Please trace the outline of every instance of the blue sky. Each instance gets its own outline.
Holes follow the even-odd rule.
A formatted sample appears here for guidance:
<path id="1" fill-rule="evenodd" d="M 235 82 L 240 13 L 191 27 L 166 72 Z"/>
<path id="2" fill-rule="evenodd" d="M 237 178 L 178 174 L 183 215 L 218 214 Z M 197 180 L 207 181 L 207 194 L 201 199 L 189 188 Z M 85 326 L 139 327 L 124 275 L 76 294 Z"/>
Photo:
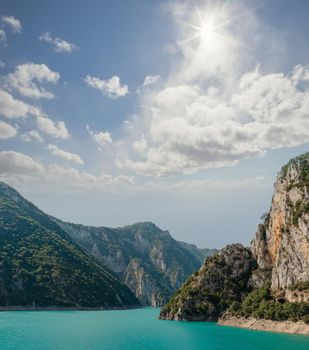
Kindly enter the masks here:
<path id="1" fill-rule="evenodd" d="M 221 247 L 225 244 L 237 241 L 248 244 L 262 215 L 269 207 L 275 178 L 280 167 L 292 157 L 308 150 L 309 134 L 309 92 L 308 1 L 153 1 L 149 0 L 111 1 L 0 1 L 0 179 L 14 186 L 36 204 L 49 213 L 69 221 L 95 225 L 119 226 L 139 221 L 152 221 L 164 229 L 168 229 L 175 238 L 194 243 L 204 247 Z"/>

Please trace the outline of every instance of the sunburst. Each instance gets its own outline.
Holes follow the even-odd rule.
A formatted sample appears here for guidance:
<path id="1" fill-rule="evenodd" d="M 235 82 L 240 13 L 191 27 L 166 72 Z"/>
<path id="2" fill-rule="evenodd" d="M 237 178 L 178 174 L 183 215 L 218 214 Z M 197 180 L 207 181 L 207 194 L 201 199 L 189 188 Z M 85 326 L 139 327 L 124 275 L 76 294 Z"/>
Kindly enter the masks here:
<path id="1" fill-rule="evenodd" d="M 199 49 L 202 45 L 207 50 L 215 49 L 218 43 L 223 41 L 228 42 L 238 43 L 233 39 L 228 31 L 228 26 L 232 24 L 238 17 L 234 17 L 228 18 L 228 14 L 224 11 L 222 7 L 218 6 L 214 8 L 207 8 L 206 10 L 202 10 L 196 6 L 195 9 L 195 14 L 190 21 L 185 20 L 177 19 L 178 22 L 184 26 L 189 29 L 189 36 L 187 30 L 186 32 L 188 36 L 184 39 L 178 42 L 181 46 L 193 43 L 197 43 Z"/>

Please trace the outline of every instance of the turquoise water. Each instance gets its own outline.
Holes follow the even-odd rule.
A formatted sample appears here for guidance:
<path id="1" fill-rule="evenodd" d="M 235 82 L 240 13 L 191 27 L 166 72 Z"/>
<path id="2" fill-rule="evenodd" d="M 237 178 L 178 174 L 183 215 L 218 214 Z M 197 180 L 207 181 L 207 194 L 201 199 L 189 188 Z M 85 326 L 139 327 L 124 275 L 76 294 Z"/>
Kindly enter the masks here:
<path id="1" fill-rule="evenodd" d="M 309 350 L 309 337 L 296 335 L 279 334 L 255 331 L 219 326 L 213 323 L 200 323 L 161 321 L 157 319 L 160 309 L 143 309 L 122 311 L 64 312 L 47 312 L 43 311 L 31 312 L 0 312 L 0 350 L 7 350 L 121 350 L 209 350 L 261 350 Z"/>

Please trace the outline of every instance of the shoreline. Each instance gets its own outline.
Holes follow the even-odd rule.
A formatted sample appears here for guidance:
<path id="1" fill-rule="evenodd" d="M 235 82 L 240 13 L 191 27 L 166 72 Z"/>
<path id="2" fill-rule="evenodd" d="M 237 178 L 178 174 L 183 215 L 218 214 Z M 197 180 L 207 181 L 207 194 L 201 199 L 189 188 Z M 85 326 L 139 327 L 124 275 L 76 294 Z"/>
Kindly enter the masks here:
<path id="1" fill-rule="evenodd" d="M 125 310 L 140 309 L 144 308 L 142 306 L 114 307 L 81 307 L 70 307 L 48 306 L 44 307 L 22 306 L 0 306 L 0 312 L 15 311 L 110 311 Z"/>
<path id="2" fill-rule="evenodd" d="M 309 324 L 307 324 L 302 321 L 293 322 L 291 321 L 275 321 L 264 319 L 256 319 L 252 317 L 246 318 L 236 317 L 233 316 L 229 317 L 224 317 L 218 320 L 217 325 L 228 326 L 240 328 L 244 328 L 253 330 L 257 330 L 273 332 L 293 334 L 308 335 L 309 337 Z"/>

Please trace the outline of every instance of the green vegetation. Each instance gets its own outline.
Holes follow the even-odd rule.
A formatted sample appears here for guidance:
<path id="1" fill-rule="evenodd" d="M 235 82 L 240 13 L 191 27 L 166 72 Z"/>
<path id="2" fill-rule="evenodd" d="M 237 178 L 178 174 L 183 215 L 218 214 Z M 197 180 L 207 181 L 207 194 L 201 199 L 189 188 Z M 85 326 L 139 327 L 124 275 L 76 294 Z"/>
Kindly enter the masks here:
<path id="1" fill-rule="evenodd" d="M 309 281 L 301 281 L 297 283 L 290 287 L 289 289 L 295 291 L 300 291 L 309 290 Z"/>
<path id="2" fill-rule="evenodd" d="M 304 316 L 303 316 L 302 320 L 307 324 L 309 324 L 309 314 L 308 314 Z"/>
<path id="3" fill-rule="evenodd" d="M 109 266 L 139 297 L 140 302 L 144 305 L 150 305 L 153 300 L 151 296 L 151 290 L 157 295 L 157 304 L 160 306 L 168 301 L 178 287 L 180 287 L 191 273 L 199 269 L 206 256 L 212 254 L 216 250 L 206 249 L 198 249 L 196 246 L 177 241 L 172 238 L 168 231 L 163 231 L 151 222 L 143 222 L 119 228 L 97 227 L 92 227 L 68 223 L 52 218 L 82 247 L 91 254 L 95 251 L 95 256 L 105 265 Z M 133 269 L 137 269 L 142 275 L 142 285 L 145 290 L 141 290 L 140 284 Z M 133 261 L 137 262 L 138 266 L 132 263 Z"/>
<path id="4" fill-rule="evenodd" d="M 139 304 L 132 292 L 115 277 L 111 271 L 81 249 L 55 222 L 51 221 L 49 217 L 7 185 L 0 182 L 0 306 L 33 306 L 42 307 L 47 306 L 70 307 L 120 307 L 133 306 Z"/>
<path id="5" fill-rule="evenodd" d="M 303 214 L 308 213 L 309 213 L 309 202 L 302 203 L 304 202 L 301 201 L 297 201 L 293 207 L 291 208 L 292 216 L 292 221 L 293 225 L 298 225 L 298 220 Z"/>
<path id="6" fill-rule="evenodd" d="M 270 211 L 262 215 L 263 224 L 260 224 L 254 240 L 251 244 L 251 251 L 254 255 L 250 261 L 250 250 L 246 256 L 246 248 L 240 249 L 235 245 L 225 248 L 213 257 L 207 260 L 201 270 L 190 278 L 187 282 L 174 296 L 161 312 L 161 318 L 166 319 L 204 320 L 215 320 L 224 315 L 233 315 L 241 317 L 247 317 L 252 316 L 258 319 L 268 319 L 277 321 L 290 320 L 295 321 L 300 320 L 309 323 L 309 302 L 288 302 L 285 297 L 286 286 L 290 280 L 297 279 L 301 276 L 307 280 L 306 268 L 307 264 L 306 248 L 308 243 L 305 236 L 306 229 L 301 226 L 298 231 L 293 225 L 298 226 L 298 221 L 303 218 L 305 213 L 309 213 L 309 204 L 307 196 L 309 188 L 309 152 L 291 160 L 282 168 L 275 186 L 275 193 Z M 309 291 L 309 281 L 298 283 L 289 289 L 300 291 Z M 307 293 L 292 292 L 293 297 L 297 300 L 307 300 Z M 275 282 L 272 287 L 280 291 L 271 291 L 270 283 L 266 283 L 262 288 L 252 289 L 271 279 Z M 278 235 L 278 223 L 280 223 L 280 231 Z"/>
<path id="7" fill-rule="evenodd" d="M 303 302 L 280 302 L 275 300 L 271 294 L 270 287 L 270 283 L 266 283 L 262 288 L 254 290 L 246 296 L 242 303 L 234 303 L 228 310 L 229 314 L 236 316 L 247 317 L 253 316 L 254 318 L 261 319 L 268 319 L 277 321 L 292 320 L 290 321 L 304 320 L 305 322 L 309 322 L 309 303 Z"/>
<path id="8" fill-rule="evenodd" d="M 166 306 L 162 310 L 160 318 L 167 318 L 176 313 L 181 309 L 181 313 L 180 317 L 187 320 L 210 320 L 215 321 L 235 302 L 240 303 L 244 295 L 250 292 L 251 288 L 248 282 L 252 272 L 256 268 L 256 264 L 251 255 L 250 251 L 239 244 L 235 244 L 227 247 L 218 254 L 207 258 L 201 270 L 189 277 L 185 284 L 179 289 Z"/>
<path id="9" fill-rule="evenodd" d="M 294 166 L 298 167 L 300 175 L 299 183 L 296 185 L 309 185 L 309 152 L 306 153 L 301 155 L 290 160 L 287 164 L 283 166 L 279 174 L 279 178 L 283 178 L 286 177 L 288 170 L 290 166 Z"/>

